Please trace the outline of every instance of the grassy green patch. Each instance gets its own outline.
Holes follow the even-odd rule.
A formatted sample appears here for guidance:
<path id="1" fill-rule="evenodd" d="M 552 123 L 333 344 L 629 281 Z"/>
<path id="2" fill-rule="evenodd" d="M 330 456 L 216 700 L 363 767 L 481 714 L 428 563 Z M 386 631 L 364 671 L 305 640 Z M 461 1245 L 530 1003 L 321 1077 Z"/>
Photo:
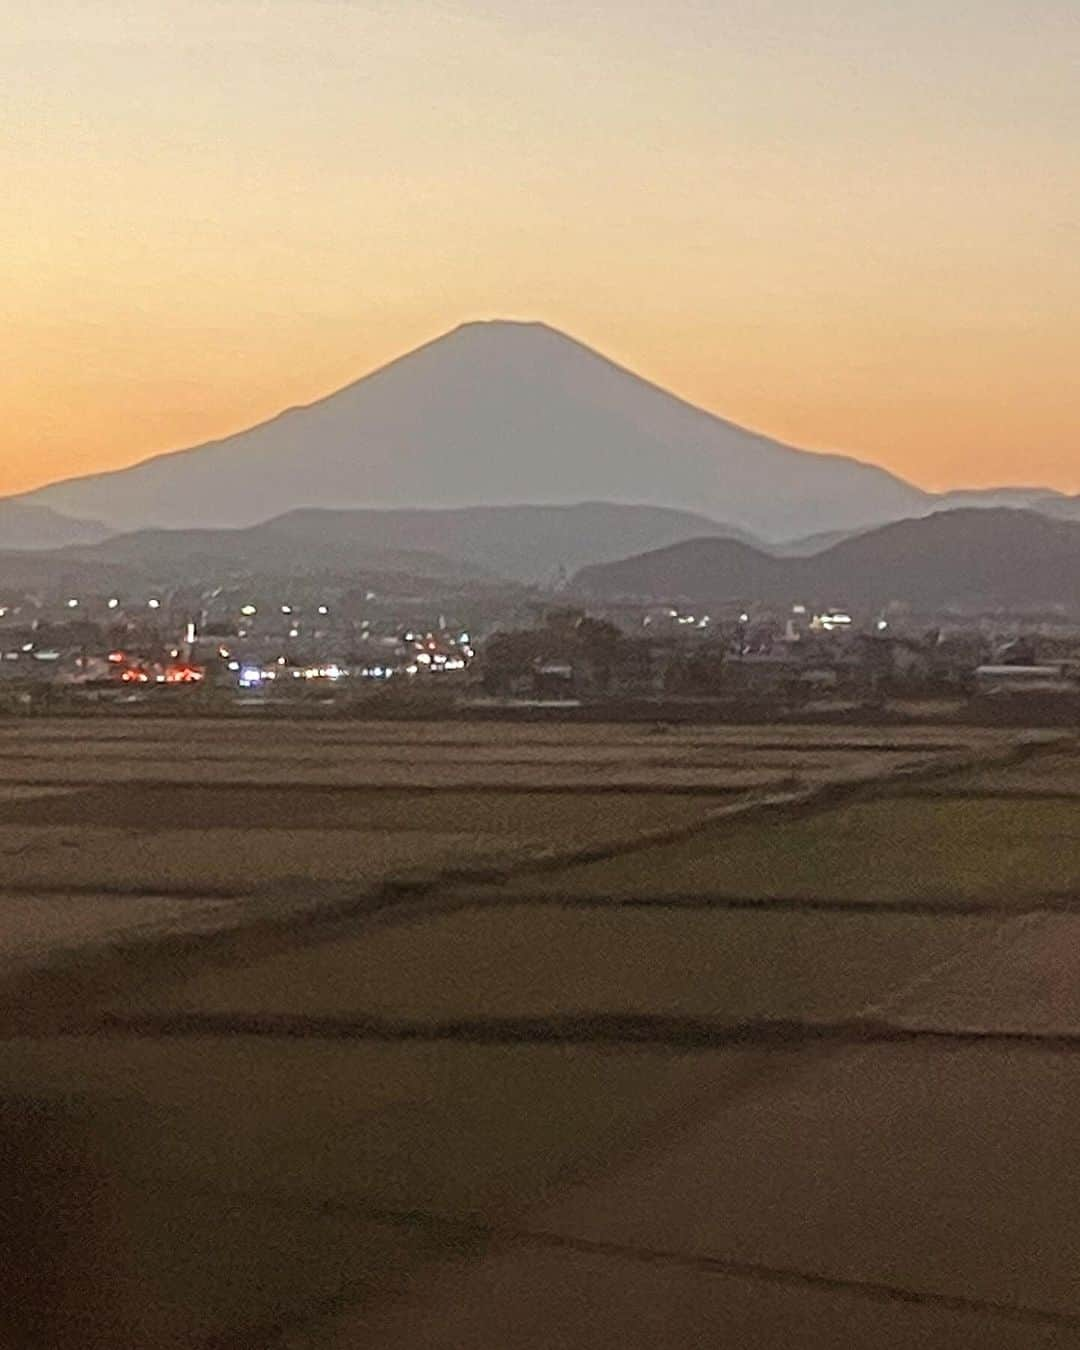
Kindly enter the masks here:
<path id="1" fill-rule="evenodd" d="M 805 897 L 857 901 L 985 899 L 1023 904 L 1029 897 L 1080 890 L 1080 812 L 1068 801 L 920 800 L 897 797 L 797 819 L 706 830 L 686 842 L 619 856 L 614 859 L 518 880 L 508 892 L 522 894 L 609 896 L 615 899 L 647 895 L 745 896 L 767 898 Z"/>

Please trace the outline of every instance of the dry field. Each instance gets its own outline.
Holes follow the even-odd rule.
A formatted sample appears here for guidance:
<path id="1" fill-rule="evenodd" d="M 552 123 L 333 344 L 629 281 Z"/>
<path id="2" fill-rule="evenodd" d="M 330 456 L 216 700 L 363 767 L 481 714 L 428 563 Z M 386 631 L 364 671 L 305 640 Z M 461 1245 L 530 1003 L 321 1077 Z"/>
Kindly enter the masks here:
<path id="1" fill-rule="evenodd" d="M 991 732 L 479 725 L 104 721 L 0 725 L 0 980 L 10 1028 L 0 1047 L 0 1095 L 13 1137 L 37 1140 L 28 1168 L 86 1253 L 70 1294 L 31 1332 L 16 1311 L 12 1344 L 228 1350 L 548 1350 L 555 1346 L 926 1347 L 1078 1347 L 1080 1044 L 1080 756 L 1071 742 Z M 47 1227 L 15 1255 L 42 1269 L 53 1255 Z M 58 1191 L 40 1157 L 83 1160 Z"/>

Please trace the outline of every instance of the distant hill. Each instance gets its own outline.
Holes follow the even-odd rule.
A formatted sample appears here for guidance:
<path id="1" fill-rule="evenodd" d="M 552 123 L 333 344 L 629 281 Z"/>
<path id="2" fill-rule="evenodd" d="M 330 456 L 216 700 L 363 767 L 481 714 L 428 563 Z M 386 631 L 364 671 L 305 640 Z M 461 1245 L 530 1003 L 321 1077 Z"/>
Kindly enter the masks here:
<path id="1" fill-rule="evenodd" d="M 760 543 L 745 531 L 710 520 L 703 515 L 659 507 L 589 503 L 562 506 L 518 505 L 437 510 L 346 511 L 306 510 L 289 513 L 261 527 L 277 537 L 287 536 L 316 550 L 330 543 L 346 547 L 407 548 L 430 550 L 521 582 L 552 582 L 561 568 L 570 576 L 585 564 L 607 561 L 686 539 L 709 535 L 740 538 L 745 542 Z"/>
<path id="2" fill-rule="evenodd" d="M 1006 486 L 1002 487 L 979 489 L 955 489 L 938 494 L 934 498 L 937 509 L 960 509 L 968 507 L 989 508 L 1003 507 L 1017 509 L 1032 509 L 1053 514 L 1056 502 L 1069 500 L 1065 495 L 1045 487 Z"/>
<path id="3" fill-rule="evenodd" d="M 348 576 L 376 570 L 436 579 L 445 583 L 495 580 L 494 574 L 469 562 L 418 549 L 379 547 L 359 540 L 308 537 L 277 530 L 270 524 L 246 530 L 146 530 L 116 536 L 97 545 L 60 550 L 38 556 L 52 564 L 84 564 L 96 567 L 115 566 L 162 585 L 182 585 L 221 582 L 238 576 L 271 575 L 280 577 L 325 574 Z"/>
<path id="4" fill-rule="evenodd" d="M 90 561 L 80 556 L 79 549 L 69 553 L 65 550 L 48 551 L 26 549 L 0 551 L 0 595 L 18 592 L 47 595 L 63 591 L 75 596 L 90 593 L 107 593 L 115 589 L 127 591 L 141 586 L 146 580 L 136 568 L 106 561 Z"/>
<path id="5" fill-rule="evenodd" d="M 1080 495 L 1071 496 L 1065 495 L 1055 495 L 1055 496 L 1041 500 L 1038 505 L 1039 510 L 1056 518 L 1071 520 L 1080 520 Z"/>
<path id="6" fill-rule="evenodd" d="M 771 545 L 766 551 L 781 556 L 807 556 L 819 553 L 863 531 L 826 531 L 820 533 Z"/>
<path id="7" fill-rule="evenodd" d="M 44 506 L 13 499 L 0 499 L 0 550 L 48 550 L 75 544 L 93 544 L 109 536 L 110 530 L 99 522 L 72 518 Z"/>
<path id="8" fill-rule="evenodd" d="M 609 564 L 583 569 L 574 580 L 574 589 L 587 596 L 653 598 L 659 600 L 686 599 L 701 605 L 727 601 L 797 603 L 873 608 L 897 600 L 933 610 L 949 606 L 1080 607 L 1080 522 L 1056 521 L 1032 511 L 1003 508 L 976 508 L 951 511 L 896 523 L 852 537 L 810 556 L 778 557 L 731 540 L 697 539 Z"/>
<path id="9" fill-rule="evenodd" d="M 22 499 L 65 512 L 105 520 L 113 529 L 246 527 L 298 508 L 439 508 L 522 503 L 564 505 L 588 501 L 628 502 L 702 513 L 766 538 L 785 538 L 826 530 L 859 528 L 931 509 L 928 495 L 883 470 L 842 455 L 810 453 L 776 442 L 693 406 L 544 324 L 468 323 L 316 403 L 287 411 L 251 430 L 181 452 L 160 455 L 132 468 L 56 484 Z"/>
<path id="10" fill-rule="evenodd" d="M 113 536 L 99 544 L 64 550 L 63 561 L 134 568 L 147 579 L 173 585 L 242 573 L 307 574 L 326 571 L 342 574 L 375 567 L 453 582 L 502 578 L 523 582 L 553 583 L 562 569 L 567 577 L 585 563 L 623 557 L 628 550 L 653 548 L 672 541 L 729 531 L 702 516 L 659 508 L 587 504 L 564 507 L 495 507 L 440 511 L 298 511 L 261 525 L 235 530 L 144 530 Z"/>
<path id="11" fill-rule="evenodd" d="M 470 564 L 415 550 L 323 550 L 319 556 L 288 540 L 244 539 L 245 532 L 206 532 L 201 539 L 194 532 L 146 531 L 126 535 L 98 546 L 0 552 L 0 594 L 27 593 L 55 600 L 62 594 L 79 597 L 114 594 L 127 598 L 153 592 L 204 595 L 221 588 L 288 589 L 292 582 L 307 578 L 321 585 L 347 590 L 362 586 L 381 592 L 434 599 L 468 593 L 477 597 L 513 586 Z"/>

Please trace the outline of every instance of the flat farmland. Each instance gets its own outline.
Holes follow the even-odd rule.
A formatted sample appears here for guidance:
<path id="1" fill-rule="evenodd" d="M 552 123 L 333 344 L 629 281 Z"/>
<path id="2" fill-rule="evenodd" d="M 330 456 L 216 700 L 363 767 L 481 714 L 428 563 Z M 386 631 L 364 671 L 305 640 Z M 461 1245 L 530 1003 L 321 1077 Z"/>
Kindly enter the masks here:
<path id="1" fill-rule="evenodd" d="M 626 854 L 518 879 L 507 893 L 574 898 L 711 897 L 773 900 L 842 901 L 855 904 L 904 901 L 1027 905 L 1031 898 L 1070 895 L 1080 888 L 1080 813 L 1071 799 L 958 797 L 929 794 L 924 798 L 888 797 L 765 825 L 749 821 L 731 828 L 706 827 L 687 838 L 634 855 Z"/>
<path id="2" fill-rule="evenodd" d="M 344 1019 L 371 1016 L 422 1023 L 497 1018 L 629 1014 L 738 1020 L 761 1017 L 830 1019 L 854 1015 L 922 975 L 929 966 L 985 944 L 1002 921 L 986 918 L 729 912 L 695 908 L 579 907 L 555 904 L 473 906 L 272 957 L 243 967 L 211 970 L 154 995 L 144 993 L 131 1008 L 168 1014 L 203 1013 L 234 1018 L 269 1008 L 294 1020 Z"/>
<path id="3" fill-rule="evenodd" d="M 527 868 L 530 859 L 572 858 L 581 851 L 616 852 L 654 837 L 692 832 L 718 812 L 762 794 L 812 790 L 824 784 L 924 771 L 943 757 L 1007 754 L 1008 740 L 981 732 L 966 740 L 919 731 L 893 739 L 868 731 L 840 734 L 802 728 L 755 729 L 400 723 L 270 723 L 114 719 L 10 722 L 0 726 L 0 886 L 11 892 L 97 892 L 254 895 L 267 887 L 352 886 L 359 892 L 473 868 Z"/>
<path id="4" fill-rule="evenodd" d="M 808 1348 L 1080 1346 L 1080 1307 L 1068 1253 L 1075 1249 L 1080 874 L 1079 753 L 1070 737 L 960 730 L 101 720 L 0 725 L 0 991 L 12 1016 L 0 1046 L 0 1106 L 15 1132 L 9 1150 L 88 1253 L 78 1273 L 95 1316 L 127 1327 L 119 1343 L 204 1350 L 350 1350 L 610 1344 L 644 1350 L 714 1343 L 770 1347 L 766 1329 Z M 86 1350 L 85 1326 L 59 1310 L 44 1343 Z M 85 1158 L 59 1193 L 43 1158 Z M 24 1255 L 47 1265 L 47 1235 Z M 626 1312 L 597 1318 L 601 1299 Z"/>

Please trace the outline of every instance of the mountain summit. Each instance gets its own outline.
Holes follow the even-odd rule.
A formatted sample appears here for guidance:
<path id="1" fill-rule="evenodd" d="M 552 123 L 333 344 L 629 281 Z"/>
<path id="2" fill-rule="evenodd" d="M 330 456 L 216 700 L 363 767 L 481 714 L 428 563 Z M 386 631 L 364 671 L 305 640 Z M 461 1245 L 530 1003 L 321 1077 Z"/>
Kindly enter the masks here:
<path id="1" fill-rule="evenodd" d="M 299 507 L 450 507 L 520 503 L 567 504 L 590 500 L 654 505 L 693 510 L 771 538 L 864 527 L 928 510 L 929 496 L 880 469 L 846 457 L 802 451 L 757 435 L 687 403 L 545 324 L 496 321 L 466 324 L 313 404 L 287 410 L 269 421 L 222 440 L 153 458 L 128 469 L 59 483 L 23 499 L 124 530 L 141 527 L 246 526 Z"/>

